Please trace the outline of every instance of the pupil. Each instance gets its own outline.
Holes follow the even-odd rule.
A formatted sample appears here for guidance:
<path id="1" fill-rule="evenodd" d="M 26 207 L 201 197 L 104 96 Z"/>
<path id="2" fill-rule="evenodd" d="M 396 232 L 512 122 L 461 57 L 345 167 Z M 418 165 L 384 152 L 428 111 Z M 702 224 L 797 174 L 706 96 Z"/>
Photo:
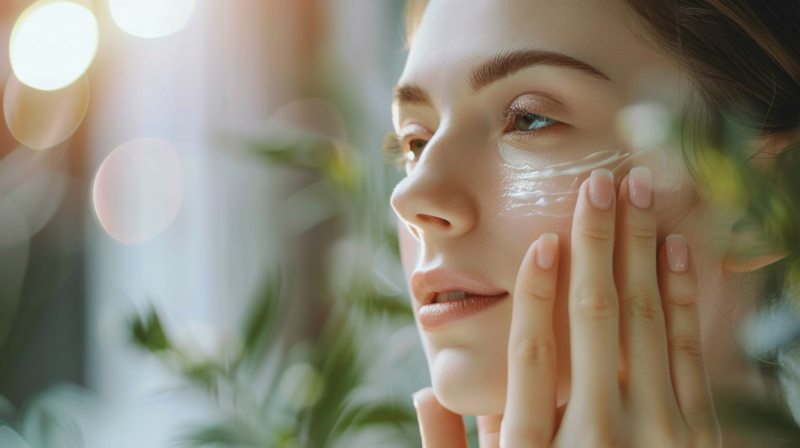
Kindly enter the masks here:
<path id="1" fill-rule="evenodd" d="M 517 130 L 524 131 L 528 131 L 538 129 L 545 126 L 549 123 L 549 120 L 544 117 L 535 114 L 527 113 L 526 114 L 517 116 L 515 122 Z"/>

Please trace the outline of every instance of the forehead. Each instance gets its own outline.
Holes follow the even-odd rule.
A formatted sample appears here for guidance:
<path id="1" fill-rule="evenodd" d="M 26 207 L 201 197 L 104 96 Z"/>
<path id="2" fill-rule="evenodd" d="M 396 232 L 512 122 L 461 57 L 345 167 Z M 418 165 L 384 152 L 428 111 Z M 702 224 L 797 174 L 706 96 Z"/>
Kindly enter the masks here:
<path id="1" fill-rule="evenodd" d="M 435 89 L 439 83 L 442 87 L 452 85 L 454 75 L 465 75 L 472 67 L 502 52 L 533 49 L 562 53 L 585 62 L 606 74 L 616 83 L 625 84 L 632 82 L 641 72 L 669 62 L 645 45 L 629 28 L 634 14 L 619 0 L 431 0 L 418 27 L 400 83 L 420 84 Z"/>

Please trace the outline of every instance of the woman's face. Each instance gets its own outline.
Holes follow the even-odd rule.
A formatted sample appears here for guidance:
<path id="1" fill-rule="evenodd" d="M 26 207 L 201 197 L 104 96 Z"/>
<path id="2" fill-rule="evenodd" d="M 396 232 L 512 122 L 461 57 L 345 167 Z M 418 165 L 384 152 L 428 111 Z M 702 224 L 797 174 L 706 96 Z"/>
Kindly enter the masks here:
<path id="1" fill-rule="evenodd" d="M 618 118 L 623 109 L 636 120 L 680 107 L 684 82 L 671 60 L 650 49 L 629 29 L 624 6 L 616 0 L 431 0 L 415 36 L 393 103 L 394 125 L 404 152 L 412 152 L 414 160 L 406 163 L 407 177 L 396 186 L 391 203 L 399 216 L 402 261 L 413 292 L 412 300 L 437 397 L 447 408 L 465 415 L 501 414 L 505 403 L 507 351 L 514 287 L 519 265 L 529 245 L 544 232 L 558 233 L 561 243 L 559 291 L 554 315 L 559 365 L 559 398 L 562 403 L 569 392 L 569 338 L 567 300 L 569 276 L 569 233 L 578 187 L 594 168 L 611 168 L 618 182 L 634 166 L 648 166 L 653 173 L 660 237 L 676 231 L 684 233 L 692 246 L 701 237 L 687 230 L 694 189 L 678 150 L 663 141 L 647 142 L 652 135 L 632 139 L 620 137 Z M 432 292 L 471 290 L 501 297 L 488 308 L 452 320 L 428 315 L 419 320 L 419 311 Z M 655 98 L 667 109 L 625 107 Z M 634 135 L 643 129 L 629 129 Z"/>

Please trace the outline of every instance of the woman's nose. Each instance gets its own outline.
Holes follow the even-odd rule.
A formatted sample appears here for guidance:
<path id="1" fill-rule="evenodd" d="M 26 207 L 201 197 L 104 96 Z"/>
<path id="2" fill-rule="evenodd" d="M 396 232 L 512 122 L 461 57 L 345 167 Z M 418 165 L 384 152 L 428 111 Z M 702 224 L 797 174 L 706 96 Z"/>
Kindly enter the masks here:
<path id="1" fill-rule="evenodd" d="M 391 203 L 398 216 L 410 225 L 412 233 L 418 238 L 455 237 L 466 233 L 475 226 L 478 214 L 476 198 L 471 188 L 475 183 L 470 183 L 470 167 L 466 157 L 454 157 L 453 148 L 444 147 L 444 141 L 433 139 L 426 145 L 425 152 L 406 178 L 397 185 L 392 194 Z"/>

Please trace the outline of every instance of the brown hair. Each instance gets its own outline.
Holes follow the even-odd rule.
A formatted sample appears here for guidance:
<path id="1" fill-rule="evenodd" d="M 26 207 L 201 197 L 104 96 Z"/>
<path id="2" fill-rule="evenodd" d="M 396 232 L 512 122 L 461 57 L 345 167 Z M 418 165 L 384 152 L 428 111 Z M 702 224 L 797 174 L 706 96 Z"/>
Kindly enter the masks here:
<path id="1" fill-rule="evenodd" d="M 701 183 L 710 184 L 704 174 L 718 175 L 721 170 L 731 174 L 724 184 L 736 186 L 733 201 L 746 210 L 745 227 L 758 229 L 769 250 L 777 249 L 788 255 L 783 261 L 770 268 L 767 289 L 774 295 L 788 291 L 799 300 L 800 292 L 800 145 L 797 140 L 800 121 L 800 3 L 796 0 L 623 0 L 630 10 L 630 24 L 653 49 L 676 59 L 693 84 L 696 100 L 686 114 L 684 140 L 691 139 L 693 151 L 687 151 L 687 164 Z M 410 42 L 425 10 L 428 0 L 409 0 L 406 12 L 406 28 Z M 755 167 L 749 160 L 755 157 L 769 157 L 772 162 Z M 754 140 L 762 142 L 758 148 L 751 147 Z M 722 162 L 727 162 L 726 171 L 717 166 Z M 706 170 L 698 159 L 706 159 Z"/>

